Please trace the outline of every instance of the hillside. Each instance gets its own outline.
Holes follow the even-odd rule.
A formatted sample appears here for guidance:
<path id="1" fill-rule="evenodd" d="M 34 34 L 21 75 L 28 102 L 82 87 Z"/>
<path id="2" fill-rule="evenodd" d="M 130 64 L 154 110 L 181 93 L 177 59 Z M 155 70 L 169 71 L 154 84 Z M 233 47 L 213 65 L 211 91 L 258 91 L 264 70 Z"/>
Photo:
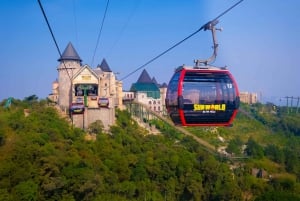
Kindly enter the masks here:
<path id="1" fill-rule="evenodd" d="M 226 147 L 226 152 L 233 156 L 232 160 L 212 155 L 204 149 L 195 141 L 191 137 L 187 137 L 170 126 L 158 120 L 150 122 L 160 130 L 161 135 L 152 135 L 137 124 L 126 111 L 117 111 L 117 124 L 109 129 L 109 133 L 105 133 L 100 121 L 91 126 L 87 132 L 97 135 L 95 141 L 85 140 L 86 132 L 70 126 L 66 119 L 61 118 L 53 107 L 48 106 L 46 100 L 39 101 L 35 99 L 13 100 L 10 108 L 6 109 L 1 102 L 0 116 L 0 200 L 151 200 L 300 200 L 300 165 L 299 160 L 300 152 L 299 127 L 300 123 L 298 114 L 287 114 L 282 111 L 269 109 L 267 105 L 243 106 L 232 128 L 188 128 L 189 131 L 206 140 L 217 147 Z M 24 108 L 29 108 L 29 116 L 24 115 Z"/>

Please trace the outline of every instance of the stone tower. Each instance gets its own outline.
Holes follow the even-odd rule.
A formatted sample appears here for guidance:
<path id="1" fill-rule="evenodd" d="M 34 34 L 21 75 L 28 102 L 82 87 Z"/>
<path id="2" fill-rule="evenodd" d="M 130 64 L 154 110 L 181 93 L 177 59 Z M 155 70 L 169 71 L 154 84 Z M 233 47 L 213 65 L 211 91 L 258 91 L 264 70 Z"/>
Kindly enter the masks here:
<path id="1" fill-rule="evenodd" d="M 57 66 L 58 74 L 58 79 L 59 85 L 58 94 L 59 94 L 58 105 L 62 108 L 60 109 L 66 110 L 68 109 L 72 101 L 72 83 L 73 75 L 77 73 L 81 67 L 81 59 L 71 43 L 70 41 L 69 43 L 61 56 L 58 60 L 60 63 L 58 67 Z"/>
<path id="2" fill-rule="evenodd" d="M 59 84 L 57 80 L 55 80 L 52 84 L 52 95 L 51 93 L 52 97 L 51 95 L 52 99 L 51 100 L 56 103 L 58 102 L 58 94 Z"/>

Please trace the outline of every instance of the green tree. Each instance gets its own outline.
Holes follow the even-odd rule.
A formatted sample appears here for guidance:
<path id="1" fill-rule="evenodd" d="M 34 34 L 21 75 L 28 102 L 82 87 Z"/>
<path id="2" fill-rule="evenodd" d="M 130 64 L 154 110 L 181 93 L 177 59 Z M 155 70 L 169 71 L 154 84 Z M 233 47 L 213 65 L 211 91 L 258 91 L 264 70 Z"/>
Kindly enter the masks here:
<path id="1" fill-rule="evenodd" d="M 16 186 L 15 186 L 14 190 L 14 194 L 15 200 L 26 201 L 33 201 L 37 200 L 38 194 L 38 186 L 34 181 L 30 180 L 22 182 L 21 182 Z"/>
<path id="2" fill-rule="evenodd" d="M 242 152 L 242 147 L 243 143 L 240 138 L 235 138 L 231 140 L 230 140 L 226 149 L 226 152 L 233 154 L 240 155 Z"/>
<path id="3" fill-rule="evenodd" d="M 38 100 L 38 96 L 34 95 L 30 95 L 30 96 L 24 98 L 24 101 L 27 102 L 37 102 Z"/>
<path id="4" fill-rule="evenodd" d="M 277 146 L 273 144 L 268 144 L 270 145 L 267 145 L 264 152 L 267 157 L 275 162 L 280 163 L 280 164 L 284 163 L 285 159 L 284 152 Z"/>
<path id="5" fill-rule="evenodd" d="M 90 124 L 88 128 L 88 132 L 91 134 L 102 134 L 103 130 L 104 130 L 104 126 L 101 120 L 96 120 L 96 121 Z"/>
<path id="6" fill-rule="evenodd" d="M 3 201 L 12 201 L 13 199 L 12 200 L 12 195 L 8 192 L 7 188 L 3 189 L 0 189 L 0 200 Z"/>
<path id="7" fill-rule="evenodd" d="M 255 201 L 300 201 L 300 196 L 296 194 L 290 192 L 282 191 L 268 191 L 263 193 L 256 198 L 255 197 Z"/>
<path id="8" fill-rule="evenodd" d="M 253 138 L 249 138 L 249 139 L 246 145 L 247 145 L 246 149 L 245 151 L 248 156 L 252 156 L 252 157 L 260 159 L 261 158 L 265 155 L 264 154 L 262 146 L 259 145 Z"/>
<path id="9" fill-rule="evenodd" d="M 287 171 L 291 173 L 295 173 L 299 175 L 300 175 L 300 166 L 299 157 L 297 153 L 293 148 L 293 150 L 288 148 L 287 147 L 284 151 L 285 159 L 285 167 Z"/>

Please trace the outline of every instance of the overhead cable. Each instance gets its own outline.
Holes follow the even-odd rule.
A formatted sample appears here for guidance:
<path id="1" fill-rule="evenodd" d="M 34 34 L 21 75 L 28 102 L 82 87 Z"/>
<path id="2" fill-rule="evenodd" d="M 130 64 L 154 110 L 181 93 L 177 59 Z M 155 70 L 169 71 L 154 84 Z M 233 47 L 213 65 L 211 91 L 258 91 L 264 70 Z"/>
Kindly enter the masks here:
<path id="1" fill-rule="evenodd" d="M 122 78 L 121 81 L 122 81 L 130 76 L 141 69 L 148 65 L 162 56 L 176 47 L 196 34 L 202 30 L 207 28 L 209 24 L 217 20 L 234 8 L 242 2 L 245 0 L 240 0 L 232 6 L 223 12 L 215 18 L 202 26 L 197 30 L 191 34 L 175 44 L 166 50 L 156 56 L 148 61 L 144 64 L 137 68 L 133 71 Z"/>
<path id="2" fill-rule="evenodd" d="M 137 1 L 135 1 L 135 4 L 132 10 L 131 11 L 131 12 L 123 26 L 122 26 L 120 31 L 118 32 L 118 36 L 116 40 L 111 44 L 113 44 L 110 48 L 107 54 L 107 55 L 111 54 L 111 53 L 121 38 L 129 24 L 135 13 L 139 5 L 141 0 Z"/>
<path id="3" fill-rule="evenodd" d="M 62 55 L 56 40 L 52 30 L 49 22 L 45 12 L 41 3 L 40 0 L 37 0 L 39 4 L 41 10 L 43 14 L 45 20 L 47 24 L 49 30 L 51 34 L 52 38 L 54 42 L 60 57 L 61 59 L 62 57 Z M 67 68 L 63 60 L 62 61 L 65 69 L 67 70 Z M 68 76 L 71 82 L 71 75 L 70 77 L 68 70 L 67 72 Z"/>
<path id="4" fill-rule="evenodd" d="M 104 23 L 106 16 L 107 11 L 109 3 L 109 0 L 107 0 L 107 2 L 103 18 L 102 17 L 102 22 L 101 24 L 99 33 L 97 38 L 96 47 L 95 47 L 92 59 L 91 66 L 93 66 L 94 60 L 95 55 L 97 50 L 101 35 Z"/>

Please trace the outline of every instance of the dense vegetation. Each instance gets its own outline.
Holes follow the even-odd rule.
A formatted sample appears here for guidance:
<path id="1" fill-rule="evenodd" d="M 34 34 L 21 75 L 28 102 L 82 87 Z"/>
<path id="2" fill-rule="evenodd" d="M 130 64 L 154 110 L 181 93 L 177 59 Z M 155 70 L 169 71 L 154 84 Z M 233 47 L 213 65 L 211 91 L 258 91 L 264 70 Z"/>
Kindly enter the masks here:
<path id="1" fill-rule="evenodd" d="M 54 108 L 48 106 L 45 100 L 40 101 L 34 96 L 30 96 L 21 101 L 14 99 L 10 108 L 3 108 L 4 100 L 0 106 L 0 200 L 117 200 L 259 200 L 300 200 L 300 165 L 299 161 L 300 151 L 297 126 L 298 117 L 288 117 L 293 120 L 282 119 L 282 114 L 261 113 L 261 105 L 251 107 L 243 106 L 246 114 L 240 113 L 233 128 L 218 128 L 216 132 L 206 128 L 192 128 L 191 131 L 218 146 L 227 144 L 227 152 L 234 156 L 246 156 L 251 158 L 240 161 L 229 160 L 208 153 L 194 140 L 179 133 L 170 126 L 157 120 L 151 122 L 162 131 L 162 135 L 151 135 L 134 121 L 126 111 L 118 111 L 116 125 L 112 126 L 108 133 L 104 132 L 101 122 L 94 122 L 86 132 L 69 125 L 66 119 L 61 118 Z M 264 169 L 273 175 L 266 178 L 251 174 L 254 169 Z M 96 134 L 96 140 L 85 140 L 87 133 Z M 222 136 L 226 140 L 218 143 L 214 137 Z M 24 108 L 30 108 L 29 116 L 24 115 Z M 241 148 L 246 144 L 247 149 Z"/>
<path id="2" fill-rule="evenodd" d="M 243 168 L 235 168 L 234 172 L 236 173 L 242 169 L 243 174 L 246 167 L 249 171 L 258 169 L 260 173 L 264 172 L 265 175 L 256 175 L 262 178 L 259 185 L 266 187 L 255 200 L 299 200 L 299 197 L 289 197 L 299 193 L 300 185 L 300 137 L 300 115 L 297 111 L 297 108 L 293 108 L 293 112 L 288 112 L 286 107 L 278 107 L 270 103 L 264 105 L 259 103 L 252 105 L 242 104 L 239 112 L 232 128 L 187 128 L 196 135 L 206 139 L 218 148 L 225 147 L 226 154 L 231 161 L 235 161 L 232 165 L 242 164 Z M 252 192 L 254 195 L 257 189 L 253 192 L 253 186 L 251 186 Z M 244 159 L 244 162 L 237 162 Z"/>

